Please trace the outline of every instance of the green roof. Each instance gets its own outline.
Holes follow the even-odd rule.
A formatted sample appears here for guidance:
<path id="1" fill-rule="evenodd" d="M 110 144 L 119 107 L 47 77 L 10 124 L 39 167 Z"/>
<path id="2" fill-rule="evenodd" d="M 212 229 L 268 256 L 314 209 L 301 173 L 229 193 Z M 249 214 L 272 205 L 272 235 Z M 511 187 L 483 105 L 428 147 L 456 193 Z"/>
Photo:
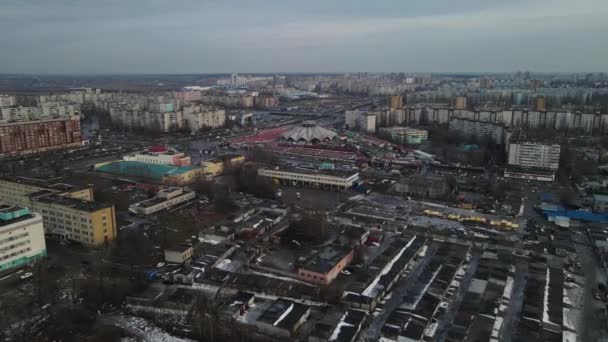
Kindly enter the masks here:
<path id="1" fill-rule="evenodd" d="M 133 161 L 116 161 L 97 167 L 96 171 L 104 172 L 128 176 L 139 177 L 158 180 L 161 180 L 165 177 L 171 175 L 177 175 L 199 168 L 199 166 L 191 165 L 193 166 L 179 167 L 175 166 L 145 163 Z"/>

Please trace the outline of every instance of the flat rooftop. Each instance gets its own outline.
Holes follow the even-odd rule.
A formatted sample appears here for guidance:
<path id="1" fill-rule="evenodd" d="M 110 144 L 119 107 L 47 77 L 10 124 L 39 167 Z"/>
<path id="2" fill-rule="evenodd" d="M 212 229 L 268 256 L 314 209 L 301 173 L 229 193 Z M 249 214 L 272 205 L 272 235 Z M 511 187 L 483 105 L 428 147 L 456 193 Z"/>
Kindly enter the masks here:
<path id="1" fill-rule="evenodd" d="M 43 203 L 55 204 L 71 208 L 82 211 L 93 212 L 97 211 L 101 209 L 108 208 L 112 206 L 111 204 L 103 204 L 105 203 L 87 201 L 59 195 L 53 194 L 48 195 L 40 197 L 34 199 L 35 201 Z"/>
<path id="2" fill-rule="evenodd" d="M 358 171 L 334 170 L 324 169 L 315 169 L 311 168 L 286 166 L 280 165 L 282 166 L 278 166 L 263 168 L 259 170 L 279 171 L 312 175 L 318 174 L 319 175 L 325 175 L 339 177 L 344 178 L 348 178 L 357 174 L 358 174 Z"/>
<path id="3" fill-rule="evenodd" d="M 352 251 L 352 249 L 347 247 L 325 247 L 316 255 L 307 262 L 300 268 L 309 271 L 325 274 L 335 267 L 342 259 Z"/>
<path id="4" fill-rule="evenodd" d="M 258 317 L 258 321 L 266 323 L 284 329 L 291 330 L 296 323 L 305 315 L 309 308 L 305 305 L 279 298 L 275 301 Z"/>
<path id="5" fill-rule="evenodd" d="M 0 205 L 0 227 L 8 226 L 9 225 L 27 220 L 35 217 L 35 215 L 31 213 L 27 208 L 19 206 L 4 205 Z"/>
<path id="6" fill-rule="evenodd" d="M 0 178 L 0 180 L 23 184 L 28 185 L 35 186 L 52 190 L 62 192 L 73 191 L 77 191 L 87 189 L 86 187 L 77 186 L 60 182 L 55 182 L 51 180 L 38 179 L 18 176 L 12 177 L 9 176 Z"/>
<path id="7" fill-rule="evenodd" d="M 161 180 L 166 176 L 182 174 L 189 171 L 200 168 L 201 167 L 196 165 L 181 167 L 168 165 L 156 164 L 132 161 L 115 161 L 96 167 L 96 171 L 109 173 L 150 179 Z"/>

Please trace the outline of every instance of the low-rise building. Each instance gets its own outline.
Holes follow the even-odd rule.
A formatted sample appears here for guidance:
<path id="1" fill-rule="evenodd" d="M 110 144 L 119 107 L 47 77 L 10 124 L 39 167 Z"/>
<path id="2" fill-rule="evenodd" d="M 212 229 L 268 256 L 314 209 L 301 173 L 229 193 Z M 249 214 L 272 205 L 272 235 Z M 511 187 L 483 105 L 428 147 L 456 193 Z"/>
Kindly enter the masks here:
<path id="1" fill-rule="evenodd" d="M 310 307 L 306 305 L 280 298 L 271 303 L 271 304 L 257 319 L 255 322 L 255 326 L 263 332 L 272 336 L 284 338 L 292 338 L 299 327 L 306 322 L 306 320 L 310 314 Z"/>
<path id="2" fill-rule="evenodd" d="M 169 165 L 181 167 L 191 165 L 191 161 L 190 157 L 185 155 L 185 153 L 179 152 L 168 148 L 164 146 L 153 146 L 145 151 L 129 155 L 123 156 L 123 160 L 163 165 Z"/>
<path id="3" fill-rule="evenodd" d="M 390 140 L 395 143 L 400 144 L 406 144 L 411 145 L 416 144 L 420 144 L 428 140 L 428 131 L 424 130 L 407 127 L 391 127 L 389 128 L 381 128 L 379 131 L 380 135 Z"/>
<path id="4" fill-rule="evenodd" d="M 353 260 L 354 254 L 354 250 L 349 247 L 332 247 L 334 246 L 324 248 L 317 254 L 298 268 L 298 277 L 304 281 L 322 285 L 329 285 L 349 263 Z"/>
<path id="5" fill-rule="evenodd" d="M 0 205 L 0 272 L 16 267 L 32 263 L 46 256 L 46 249 L 42 217 L 38 214 L 32 213 L 26 208 L 18 206 Z"/>
<path id="6" fill-rule="evenodd" d="M 359 181 L 359 173 L 355 171 L 329 170 L 314 170 L 299 168 L 298 169 L 285 167 L 286 168 L 277 167 L 271 168 L 259 168 L 257 173 L 261 176 L 273 178 L 277 183 L 283 183 L 295 185 L 301 184 L 316 187 L 344 190 L 350 188 Z"/>
<path id="7" fill-rule="evenodd" d="M 166 262 L 175 263 L 179 263 L 179 264 L 188 262 L 192 257 L 193 253 L 193 249 L 191 245 L 185 244 L 179 244 L 165 249 L 164 254 L 164 258 Z"/>
<path id="8" fill-rule="evenodd" d="M 411 177 L 403 177 L 396 183 L 394 188 L 396 193 L 410 195 L 427 197 L 436 199 L 444 197 L 449 192 L 449 187 L 445 178 L 440 176 L 413 176 Z"/>
<path id="9" fill-rule="evenodd" d="M 132 161 L 126 161 L 122 160 L 109 162 L 99 163 L 95 165 L 95 171 L 115 174 L 123 176 L 132 177 L 148 181 L 160 183 L 173 186 L 181 186 L 189 184 L 198 179 L 203 175 L 203 168 L 197 165 L 183 166 L 181 167 L 169 165 L 154 164 Z"/>
<path id="10" fill-rule="evenodd" d="M 608 212 L 608 195 L 603 195 L 597 194 L 593 196 L 593 210 L 596 212 Z"/>
<path id="11" fill-rule="evenodd" d="M 214 158 L 209 159 L 201 162 L 203 169 L 204 174 L 213 177 L 217 176 L 222 174 L 225 166 L 234 166 L 244 162 L 246 158 L 241 154 L 228 154 L 230 155 L 225 155 Z"/>
<path id="12" fill-rule="evenodd" d="M 171 187 L 159 191 L 155 197 L 134 204 L 129 207 L 129 211 L 137 215 L 149 215 L 181 204 L 195 198 L 196 194 L 192 191 L 177 187 Z"/>

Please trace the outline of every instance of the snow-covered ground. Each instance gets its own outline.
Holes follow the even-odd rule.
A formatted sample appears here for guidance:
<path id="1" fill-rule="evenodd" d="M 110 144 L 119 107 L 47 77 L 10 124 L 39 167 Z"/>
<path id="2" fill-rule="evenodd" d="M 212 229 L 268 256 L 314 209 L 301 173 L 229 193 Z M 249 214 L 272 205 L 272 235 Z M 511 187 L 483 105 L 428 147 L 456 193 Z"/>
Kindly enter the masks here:
<path id="1" fill-rule="evenodd" d="M 112 315 L 114 316 L 103 317 L 105 322 L 127 330 L 130 333 L 136 336 L 136 338 L 129 338 L 121 340 L 124 342 L 138 341 L 153 342 L 194 342 L 193 340 L 180 338 L 173 336 L 170 334 L 157 327 L 143 318 L 125 315 Z"/>

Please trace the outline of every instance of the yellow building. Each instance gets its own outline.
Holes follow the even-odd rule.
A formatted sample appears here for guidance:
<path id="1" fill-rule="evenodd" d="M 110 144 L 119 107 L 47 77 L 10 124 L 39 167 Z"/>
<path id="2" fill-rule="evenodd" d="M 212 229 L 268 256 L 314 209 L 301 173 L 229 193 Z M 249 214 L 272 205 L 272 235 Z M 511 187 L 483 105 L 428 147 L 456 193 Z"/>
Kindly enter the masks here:
<path id="1" fill-rule="evenodd" d="M 99 245 L 112 240 L 116 237 L 116 223 L 114 206 L 110 204 L 105 204 L 52 194 L 31 198 L 31 206 L 35 212 L 42 214 L 46 233 L 57 235 L 69 240 L 73 240 L 90 245 Z"/>
<path id="2" fill-rule="evenodd" d="M 18 205 L 29 208 L 33 211 L 42 215 L 46 234 L 54 234 L 61 238 L 77 241 L 89 245 L 98 245 L 116 238 L 116 227 L 115 210 L 113 205 L 93 202 L 93 190 L 89 187 L 81 187 L 68 184 L 23 177 L 0 178 L 0 202 L 12 205 Z"/>
<path id="3" fill-rule="evenodd" d="M 0 200 L 15 205 L 30 206 L 30 195 L 36 192 L 45 191 L 63 196 L 89 201 L 93 201 L 93 189 L 90 187 L 83 187 L 57 182 L 39 179 L 23 177 L 5 177 L 0 180 Z"/>
<path id="4" fill-rule="evenodd" d="M 227 155 L 207 160 L 200 163 L 203 168 L 204 175 L 216 176 L 222 174 L 224 170 L 225 165 L 237 165 L 244 162 L 245 158 L 243 155 L 236 154 L 232 155 Z"/>

